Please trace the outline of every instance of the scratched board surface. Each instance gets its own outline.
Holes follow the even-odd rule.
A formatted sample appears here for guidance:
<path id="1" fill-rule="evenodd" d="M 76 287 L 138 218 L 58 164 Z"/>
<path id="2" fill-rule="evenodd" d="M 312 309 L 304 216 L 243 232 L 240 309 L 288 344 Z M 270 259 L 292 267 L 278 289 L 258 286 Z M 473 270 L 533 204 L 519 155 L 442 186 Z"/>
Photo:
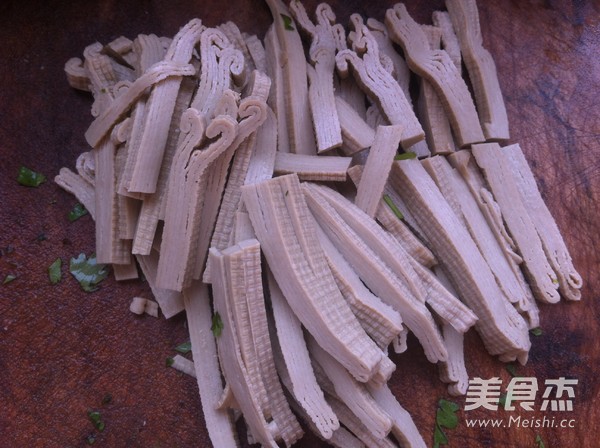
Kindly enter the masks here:
<path id="1" fill-rule="evenodd" d="M 263 36 L 272 17 L 261 1 L 137 1 L 39 2 L 4 1 L 0 6 L 0 220 L 0 276 L 15 275 L 16 279 L 0 288 L 0 447 L 85 447 L 91 434 L 97 447 L 210 447 L 194 379 L 165 367 L 165 359 L 174 354 L 174 347 L 188 339 L 183 316 L 168 321 L 136 317 L 127 310 L 133 296 L 149 296 L 148 285 L 135 280 L 118 285 L 110 276 L 95 293 L 84 293 L 67 271 L 68 259 L 81 253 L 94 252 L 94 225 L 89 215 L 71 223 L 66 216 L 77 201 L 50 181 L 63 165 L 73 168 L 77 155 L 88 148 L 82 135 L 91 121 L 89 96 L 69 88 L 62 69 L 68 58 L 82 55 L 84 47 L 96 40 L 105 43 L 122 34 L 132 38 L 141 33 L 171 36 L 190 19 L 198 16 L 210 27 L 231 19 L 244 31 Z M 513 142 L 520 142 L 546 201 L 562 232 L 585 283 L 582 302 L 541 306 L 542 335 L 534 338 L 528 365 L 516 367 L 516 375 L 537 379 L 540 387 L 532 412 L 479 409 L 465 412 L 461 397 L 458 428 L 447 431 L 450 447 L 536 447 L 541 439 L 546 447 L 598 447 L 599 356 L 600 239 L 598 235 L 600 188 L 600 12 L 597 2 L 513 1 L 479 3 L 484 43 L 495 59 L 508 111 Z M 414 338 L 409 338 L 410 350 L 394 359 L 399 365 L 391 381 L 392 390 L 411 414 L 428 445 L 432 445 L 437 400 L 448 397 L 445 386 L 438 380 L 436 367 L 428 363 Z M 470 331 L 466 339 L 466 362 L 470 377 L 501 378 L 504 389 L 512 377 L 503 364 L 486 354 L 477 335 Z M 543 381 L 563 377 L 577 380 L 572 412 L 541 411 Z M 531 421 L 572 419 L 574 428 L 522 427 L 467 427 L 466 419 L 504 418 L 506 423 L 510 417 Z M 390 2 L 331 2 L 340 22 L 346 24 L 352 12 L 381 19 Z M 46 174 L 49 180 L 38 188 L 21 187 L 15 181 L 21 165 Z M 431 12 L 444 6 L 442 2 L 410 2 L 406 6 L 417 22 L 431 23 Z M 49 283 L 47 268 L 58 256 L 63 260 L 62 280 L 56 286 Z M 88 410 L 99 411 L 106 428 L 99 433 L 87 417 Z M 326 446 L 310 435 L 298 447 Z M 307 10 L 313 11 L 317 2 L 306 1 Z"/>

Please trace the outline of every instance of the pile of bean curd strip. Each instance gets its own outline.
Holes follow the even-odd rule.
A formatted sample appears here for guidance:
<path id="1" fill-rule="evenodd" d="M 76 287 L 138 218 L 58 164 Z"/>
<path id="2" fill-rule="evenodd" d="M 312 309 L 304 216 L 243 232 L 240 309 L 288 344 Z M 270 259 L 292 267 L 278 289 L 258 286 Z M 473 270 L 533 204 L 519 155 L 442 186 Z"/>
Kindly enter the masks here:
<path id="1" fill-rule="evenodd" d="M 84 136 L 92 149 L 79 155 L 75 171 L 63 167 L 55 181 L 78 198 L 95 219 L 97 262 L 111 264 L 117 280 L 135 279 L 142 271 L 165 318 L 186 311 L 194 363 L 182 358 L 175 365 L 197 378 L 206 427 L 214 447 L 238 447 L 235 421 L 243 417 L 250 442 L 272 447 L 293 445 L 308 429 L 335 447 L 425 447 L 424 439 L 387 384 L 395 368 L 388 351 L 405 352 L 408 331 L 413 333 L 451 395 L 465 395 L 468 383 L 463 347 L 464 333 L 474 327 L 489 353 L 506 362 L 526 363 L 530 347 L 529 330 L 541 324 L 537 303 L 579 300 L 582 282 L 518 144 L 505 145 L 509 138 L 508 121 L 493 59 L 483 46 L 475 0 L 446 0 L 446 11 L 435 11 L 431 25 L 416 24 L 402 3 L 387 10 L 382 21 L 353 14 L 347 27 L 337 23 L 334 11 L 325 2 L 310 12 L 298 1 L 266 0 L 274 19 L 263 40 L 240 31 L 232 21 L 210 29 L 195 18 L 172 38 L 144 35 L 91 45 L 64 66 L 71 87 L 93 93 L 92 122 Z"/>

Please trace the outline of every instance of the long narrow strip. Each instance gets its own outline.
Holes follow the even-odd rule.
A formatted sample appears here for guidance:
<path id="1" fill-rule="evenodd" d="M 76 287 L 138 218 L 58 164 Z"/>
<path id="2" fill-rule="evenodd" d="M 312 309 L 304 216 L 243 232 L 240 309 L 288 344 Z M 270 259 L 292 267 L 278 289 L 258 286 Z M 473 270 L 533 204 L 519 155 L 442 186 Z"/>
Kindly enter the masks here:
<path id="1" fill-rule="evenodd" d="M 176 291 L 159 288 L 156 284 L 156 278 L 158 267 L 159 253 L 153 249 L 149 255 L 137 255 L 136 258 L 144 275 L 151 289 L 152 293 L 159 305 L 164 316 L 168 319 L 184 310 L 184 303 L 182 293 Z"/>
<path id="2" fill-rule="evenodd" d="M 380 409 L 367 390 L 365 385 L 359 383 L 329 354 L 318 345 L 314 338 L 309 337 L 307 344 L 312 358 L 318 363 L 332 383 L 336 394 L 344 403 L 368 429 L 374 436 L 381 439 L 387 436 L 392 426 L 390 416 Z"/>
<path id="3" fill-rule="evenodd" d="M 372 100 L 378 104 L 391 124 L 401 124 L 405 127 L 402 137 L 402 147 L 408 147 L 424 138 L 424 132 L 414 113 L 403 91 L 389 72 L 382 66 L 377 42 L 363 22 L 361 17 L 355 14 L 350 17 L 355 30 L 348 35 L 353 44 L 353 50 L 345 50 L 338 53 L 336 57 L 336 62 L 338 70 L 342 75 L 347 73 L 351 64 L 353 68 L 355 77 Z"/>
<path id="4" fill-rule="evenodd" d="M 441 263 L 447 270 L 462 299 L 479 318 L 475 326 L 489 352 L 494 355 L 500 355 L 502 359 L 518 359 L 525 363 L 530 345 L 526 323 L 504 297 L 484 259 L 466 229 L 460 222 L 429 175 L 417 160 L 405 160 L 394 163 L 391 179 L 392 184 L 416 218 Z"/>
<path id="5" fill-rule="evenodd" d="M 371 290 L 386 303 L 396 309 L 401 315 L 405 323 L 416 335 L 423 347 L 428 360 L 434 363 L 446 358 L 446 352 L 438 329 L 429 311 L 425 306 L 425 300 L 416 298 L 406 284 L 402 281 L 398 277 L 382 259 L 380 254 L 375 252 L 349 225 L 338 212 L 319 191 L 320 187 L 313 184 L 303 183 L 303 189 L 311 211 L 319 224 L 326 234 Z"/>
<path id="6" fill-rule="evenodd" d="M 283 71 L 283 89 L 284 105 L 286 110 L 287 124 L 291 152 L 313 155 L 316 151 L 316 146 L 309 107 L 309 103 L 306 62 L 302 42 L 295 24 L 286 5 L 280 0 L 266 0 L 274 20 L 274 27 L 283 60 L 280 61 L 279 70 Z"/>
<path id="7" fill-rule="evenodd" d="M 297 176 L 286 175 L 259 184 L 242 186 L 242 195 L 255 231 L 270 267 L 289 304 L 304 325 L 324 349 L 333 355 L 360 381 L 367 381 L 376 371 L 382 355 L 378 347 L 366 334 L 352 313 L 337 287 L 317 238 L 314 221 L 304 199 Z"/>
<path id="8" fill-rule="evenodd" d="M 344 146 L 341 148 L 345 154 L 350 156 L 371 146 L 375 136 L 375 131 L 345 100 L 336 95 L 335 99 L 337 111 L 341 126 Z"/>
<path id="9" fill-rule="evenodd" d="M 211 442 L 215 446 L 226 448 L 238 448 L 237 437 L 233 421 L 230 414 L 227 410 L 217 409 L 217 405 L 223 390 L 220 367 L 217 356 L 217 348 L 214 335 L 211 331 L 212 319 L 212 313 L 209 294 L 207 286 L 199 282 L 195 282 L 184 292 L 186 314 L 196 375 L 201 401 L 204 418 Z"/>
<path id="10" fill-rule="evenodd" d="M 215 249 L 211 249 L 210 254 L 214 271 L 213 285 L 214 309 L 219 315 L 223 323 L 221 334 L 217 340 L 217 346 L 222 373 L 240 408 L 248 425 L 253 437 L 264 446 L 274 448 L 278 447 L 274 437 L 262 412 L 261 406 L 251 386 L 249 375 L 240 350 L 239 338 L 233 313 L 231 299 L 232 295 L 230 275 L 232 270 L 221 253 Z"/>
<path id="11" fill-rule="evenodd" d="M 324 251 L 337 284 L 344 297 L 361 324 L 370 337 L 383 349 L 389 345 L 391 341 L 401 333 L 403 329 L 401 316 L 398 311 L 389 306 L 376 296 L 363 284 L 358 275 L 331 242 L 322 229 L 318 228 L 319 241 Z"/>
<path id="12" fill-rule="evenodd" d="M 296 173 L 301 180 L 322 181 L 335 181 L 342 182 L 346 180 L 348 170 L 352 161 L 352 157 L 320 156 L 277 152 L 275 160 L 274 171 L 275 175 Z"/>
<path id="13" fill-rule="evenodd" d="M 273 423 L 277 430 L 276 438 L 281 437 L 287 446 L 291 446 L 301 437 L 303 433 L 295 417 L 291 412 L 276 372 L 269 335 L 262 281 L 260 246 L 257 240 L 251 239 L 240 243 L 229 248 L 222 252 L 229 270 L 230 289 L 232 296 L 230 297 L 238 334 L 238 339 L 249 380 L 265 387 L 265 402 L 260 404 L 263 414 L 268 418 L 272 418 Z M 250 367 L 253 362 L 257 370 L 254 374 Z"/>
<path id="14" fill-rule="evenodd" d="M 301 323 L 290 307 L 270 270 L 267 276 L 274 319 L 277 332 L 277 345 L 285 362 L 285 367 L 291 384 L 290 391 L 321 435 L 326 439 L 330 439 L 332 435 L 339 427 L 339 421 L 329 405 L 325 400 L 323 393 L 316 380 L 303 334 Z"/>
<path id="15" fill-rule="evenodd" d="M 558 292 L 559 280 L 548 260 L 539 235 L 524 203 L 518 186 L 519 184 L 518 175 L 513 172 L 510 162 L 502 156 L 500 146 L 496 143 L 473 145 L 473 156 L 482 170 L 494 196 L 500 207 L 502 215 L 523 259 L 523 265 L 536 299 L 548 303 L 556 303 L 561 299 Z"/>
<path id="16" fill-rule="evenodd" d="M 385 22 L 391 39 L 402 47 L 409 66 L 413 72 L 428 80 L 436 90 L 445 107 L 456 137 L 461 147 L 484 141 L 484 137 L 473 101 L 466 85 L 460 74 L 446 52 L 442 50 L 431 50 L 426 37 L 419 25 L 410 17 L 404 4 L 400 3 L 387 10 Z"/>
<path id="17" fill-rule="evenodd" d="M 374 140 L 369 152 L 360 180 L 357 186 L 357 193 L 354 203 L 369 216 L 373 218 L 379 205 L 391 168 L 392 163 L 402 137 L 403 129 L 403 125 L 396 125 L 392 126 L 378 126 L 376 131 Z"/>
<path id="18" fill-rule="evenodd" d="M 313 124 L 316 137 L 318 153 L 325 152 L 338 147 L 342 144 L 341 130 L 334 99 L 334 83 L 335 55 L 337 48 L 333 26 L 335 22 L 335 15 L 328 4 L 322 3 L 317 6 L 315 13 L 316 23 L 312 23 L 308 16 L 304 7 L 300 1 L 290 2 L 290 10 L 296 22 L 310 38 L 309 61 L 311 65 L 307 65 L 307 72 L 309 84 L 308 93 Z"/>
<path id="19" fill-rule="evenodd" d="M 535 226 L 549 261 L 558 277 L 560 293 L 568 300 L 581 300 L 582 278 L 573 265 L 571 257 L 554 219 L 544 201 L 537 186 L 532 172 L 519 145 L 515 144 L 505 147 L 499 152 L 502 157 L 509 161 L 517 180 L 517 184 L 532 221 Z"/>
<path id="20" fill-rule="evenodd" d="M 367 386 L 375 401 L 392 419 L 392 425 L 391 429 L 392 433 L 401 444 L 402 448 L 425 448 L 426 445 L 413 420 L 410 415 L 400 404 L 387 385 L 378 388 Z"/>
<path id="21" fill-rule="evenodd" d="M 496 67 L 492 56 L 483 46 L 476 0 L 447 0 L 446 4 L 447 10 L 460 43 L 460 47 L 464 62 L 466 66 L 473 89 L 482 127 L 487 140 L 507 140 L 510 136 L 506 109 L 500 88 Z"/>

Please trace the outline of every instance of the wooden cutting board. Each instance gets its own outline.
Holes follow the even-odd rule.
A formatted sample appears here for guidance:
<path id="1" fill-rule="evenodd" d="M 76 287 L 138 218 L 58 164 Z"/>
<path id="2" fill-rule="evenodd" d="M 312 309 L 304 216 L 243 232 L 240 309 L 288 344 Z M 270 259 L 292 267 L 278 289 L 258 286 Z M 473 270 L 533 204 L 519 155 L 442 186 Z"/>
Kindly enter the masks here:
<path id="1" fill-rule="evenodd" d="M 171 36 L 192 17 L 200 17 L 209 27 L 233 19 L 243 31 L 263 36 L 272 18 L 262 1 L 155 1 L 52 2 L 11 0 L 0 5 L 0 230 L 0 282 L 10 273 L 18 277 L 0 289 L 0 447 L 64 447 L 87 446 L 87 436 L 94 434 L 96 447 L 210 447 L 194 379 L 165 367 L 165 358 L 174 355 L 174 347 L 188 339 L 183 316 L 169 320 L 137 317 L 128 311 L 129 301 L 136 295 L 149 297 L 148 285 L 137 280 L 117 285 L 112 277 L 103 282 L 98 292 L 84 293 L 67 271 L 69 258 L 94 251 L 94 225 L 89 215 L 70 224 L 66 216 L 77 200 L 59 189 L 51 180 L 63 165 L 73 168 L 77 155 L 88 148 L 82 135 L 91 121 L 89 96 L 69 88 L 62 70 L 65 62 L 96 40 L 105 43 L 122 34 L 132 38 L 141 33 Z M 535 447 L 538 434 L 547 447 L 600 447 L 598 395 L 600 285 L 599 281 L 600 117 L 597 105 L 600 99 L 600 12 L 596 2 L 480 1 L 479 7 L 485 45 L 494 56 L 507 105 L 513 142 L 521 143 L 547 203 L 555 217 L 585 283 L 582 302 L 541 306 L 542 335 L 534 338 L 528 365 L 516 367 L 518 375 L 537 378 L 541 386 L 545 380 L 563 377 L 578 379 L 572 412 L 540 412 L 541 390 L 534 411 L 464 411 L 464 398 L 453 400 L 461 405 L 458 428 L 447 432 L 450 447 Z M 450 397 L 437 377 L 437 369 L 426 360 L 414 337 L 407 353 L 393 358 L 399 364 L 390 386 L 412 416 L 429 446 L 432 442 L 437 400 Z M 507 386 L 510 376 L 503 364 L 485 353 L 477 336 L 471 332 L 466 339 L 466 361 L 470 377 L 500 377 Z M 520 416 L 524 419 L 574 419 L 574 428 L 467 427 L 466 418 L 508 418 Z M 350 12 L 381 19 L 390 2 L 331 2 L 340 22 L 347 25 Z M 45 174 L 49 180 L 36 189 L 17 185 L 18 168 L 23 165 Z M 442 2 L 409 2 L 406 6 L 420 23 L 431 23 L 431 12 L 442 7 Z M 64 261 L 61 283 L 51 286 L 46 269 L 59 256 Z M 89 409 L 100 411 L 105 428 L 100 434 L 86 417 Z M 312 436 L 297 446 L 316 447 L 325 446 Z M 316 1 L 306 1 L 307 10 L 314 11 Z"/>

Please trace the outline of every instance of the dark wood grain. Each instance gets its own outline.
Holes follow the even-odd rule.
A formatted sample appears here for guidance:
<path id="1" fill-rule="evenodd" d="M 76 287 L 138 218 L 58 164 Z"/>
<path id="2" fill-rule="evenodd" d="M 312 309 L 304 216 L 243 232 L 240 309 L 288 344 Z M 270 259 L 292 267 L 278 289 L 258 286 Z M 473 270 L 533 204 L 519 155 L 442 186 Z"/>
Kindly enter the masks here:
<path id="1" fill-rule="evenodd" d="M 109 277 L 97 292 L 85 294 L 63 266 L 63 279 L 57 286 L 49 283 L 46 268 L 59 256 L 66 265 L 70 257 L 94 251 L 93 221 L 87 216 L 71 224 L 65 217 L 76 201 L 50 181 L 62 166 L 73 167 L 77 155 L 87 147 L 82 135 L 91 121 L 89 96 L 70 90 L 63 73 L 64 62 L 96 40 L 105 43 L 122 34 L 132 38 L 140 32 L 172 36 L 189 18 L 200 17 L 208 26 L 234 19 L 242 30 L 263 35 L 271 19 L 267 7 L 259 1 L 127 1 L 50 2 L 6 1 L 0 5 L 0 204 L 0 281 L 10 272 L 18 279 L 0 287 L 0 447 L 85 447 L 88 434 L 96 434 L 96 447 L 210 447 L 194 380 L 165 367 L 165 357 L 173 355 L 173 347 L 188 339 L 182 316 L 169 321 L 135 317 L 127 309 L 133 295 L 149 295 L 148 285 L 136 281 L 118 285 Z M 517 368 L 519 375 L 536 377 L 539 381 L 562 376 L 578 379 L 574 411 L 567 416 L 576 419 L 575 428 L 466 428 L 464 417 L 507 417 L 510 413 L 481 410 L 460 413 L 460 427 L 448 432 L 451 447 L 534 447 L 537 433 L 548 447 L 598 447 L 599 351 L 600 240 L 598 236 L 600 182 L 600 13 L 597 2 L 515 1 L 479 2 L 485 44 L 495 58 L 508 109 L 512 141 L 521 143 L 545 198 L 563 233 L 585 283 L 582 302 L 541 307 L 543 336 L 534 337 L 529 364 Z M 391 383 L 393 391 L 412 414 L 427 443 L 431 444 L 437 399 L 447 395 L 434 366 L 428 363 L 414 338 L 407 353 L 394 358 L 398 366 Z M 502 363 L 486 355 L 477 336 L 470 332 L 467 338 L 467 366 L 471 376 L 510 378 Z M 353 11 L 380 18 L 391 3 L 353 1 L 331 3 L 343 24 Z M 15 177 L 21 164 L 45 174 L 50 180 L 35 190 L 17 185 Z M 414 2 L 407 5 L 418 21 L 429 23 L 431 13 L 441 2 Z M 87 409 L 100 409 L 107 428 L 101 433 L 96 432 L 86 416 Z M 535 417 L 562 417 L 564 413 L 534 412 Z M 303 447 L 322 446 L 313 438 L 308 438 Z M 111 404 L 101 404 L 106 392 L 113 396 Z M 313 11 L 316 1 L 306 1 L 307 9 Z"/>

